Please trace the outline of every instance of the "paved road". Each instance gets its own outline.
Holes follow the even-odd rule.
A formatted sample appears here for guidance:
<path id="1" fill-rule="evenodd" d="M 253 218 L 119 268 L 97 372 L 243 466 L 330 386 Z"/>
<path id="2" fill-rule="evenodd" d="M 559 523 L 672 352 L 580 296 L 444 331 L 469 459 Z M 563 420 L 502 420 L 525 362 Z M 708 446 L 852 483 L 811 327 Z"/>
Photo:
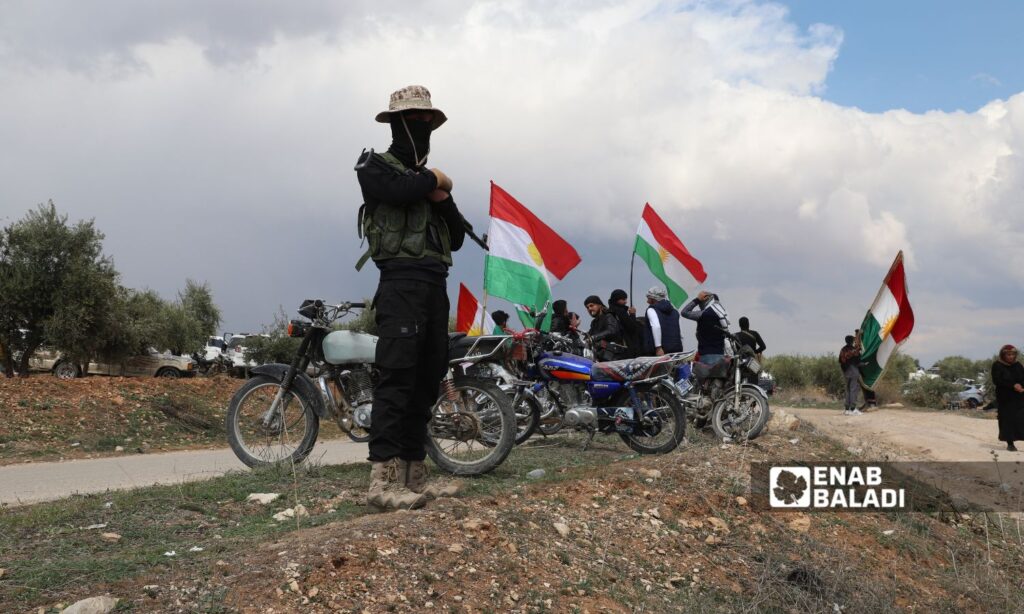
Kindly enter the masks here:
<path id="1" fill-rule="evenodd" d="M 247 469 L 229 449 L 131 455 L 97 459 L 22 464 L 0 467 L 0 505 L 18 505 L 58 499 L 78 493 L 84 494 L 127 489 L 162 484 L 170 484 L 214 478 L 230 471 Z M 320 464 L 338 464 L 366 461 L 367 445 L 344 440 L 319 441 L 309 458 Z"/>

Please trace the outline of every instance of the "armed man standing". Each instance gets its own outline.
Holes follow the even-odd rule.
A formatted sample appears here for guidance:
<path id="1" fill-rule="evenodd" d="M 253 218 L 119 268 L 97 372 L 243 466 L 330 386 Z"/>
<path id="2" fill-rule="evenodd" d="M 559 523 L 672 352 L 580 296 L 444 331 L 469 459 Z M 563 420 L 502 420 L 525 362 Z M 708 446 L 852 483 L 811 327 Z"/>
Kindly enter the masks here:
<path id="1" fill-rule="evenodd" d="M 447 364 L 448 350 L 447 334 L 449 307 L 446 280 L 453 253 L 462 246 L 465 236 L 464 222 L 451 195 L 453 183 L 442 170 L 425 168 L 432 133 L 448 119 L 444 113 L 432 106 L 429 90 L 413 84 L 391 94 L 388 110 L 378 113 L 375 121 L 391 125 L 392 143 L 385 153 L 364 152 L 355 166 L 364 201 L 359 220 L 360 231 L 369 247 L 355 268 L 359 269 L 371 258 L 381 274 L 373 301 L 378 337 L 375 360 L 380 375 L 374 390 L 368 457 L 372 464 L 368 503 L 380 508 L 417 508 L 433 497 L 455 493 L 426 485 L 425 455 L 428 423 Z"/>

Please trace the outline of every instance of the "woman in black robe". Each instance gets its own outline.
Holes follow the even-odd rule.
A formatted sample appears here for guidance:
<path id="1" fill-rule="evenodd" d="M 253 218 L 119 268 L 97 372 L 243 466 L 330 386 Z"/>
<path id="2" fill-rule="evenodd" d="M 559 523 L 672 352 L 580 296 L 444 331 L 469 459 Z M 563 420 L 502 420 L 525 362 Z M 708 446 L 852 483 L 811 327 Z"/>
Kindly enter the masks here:
<path id="1" fill-rule="evenodd" d="M 1018 355 L 1017 349 L 1011 345 L 1005 345 L 1000 351 L 998 360 L 992 365 L 992 378 L 996 393 L 999 431 L 999 440 L 1007 442 L 1007 451 L 1016 451 L 1015 440 L 1024 440 L 1024 366 L 1017 361 Z"/>

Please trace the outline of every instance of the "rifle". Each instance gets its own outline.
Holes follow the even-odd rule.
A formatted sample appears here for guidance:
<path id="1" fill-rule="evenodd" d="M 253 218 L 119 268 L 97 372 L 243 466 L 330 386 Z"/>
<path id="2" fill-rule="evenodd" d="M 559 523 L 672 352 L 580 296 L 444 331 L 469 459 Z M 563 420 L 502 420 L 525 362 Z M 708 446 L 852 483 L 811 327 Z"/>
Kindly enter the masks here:
<path id="1" fill-rule="evenodd" d="M 416 171 L 412 169 L 407 169 L 403 172 L 390 165 L 380 154 L 375 153 L 372 148 L 367 151 L 365 148 L 360 155 L 354 168 L 357 172 L 371 166 L 376 169 L 399 175 L 407 175 L 414 174 Z M 482 238 L 476 234 L 471 225 L 460 212 L 458 212 L 462 225 L 467 236 L 468 236 L 485 251 L 489 251 L 486 232 Z"/>

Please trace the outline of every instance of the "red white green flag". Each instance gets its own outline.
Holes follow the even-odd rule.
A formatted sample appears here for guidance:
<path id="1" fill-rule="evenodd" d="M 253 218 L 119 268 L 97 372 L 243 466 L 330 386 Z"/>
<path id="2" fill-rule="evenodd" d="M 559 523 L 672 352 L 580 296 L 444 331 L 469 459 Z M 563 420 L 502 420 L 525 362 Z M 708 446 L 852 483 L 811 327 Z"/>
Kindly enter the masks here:
<path id="1" fill-rule="evenodd" d="M 647 265 L 653 275 L 666 285 L 670 302 L 678 309 L 685 303 L 696 288 L 706 280 L 707 276 L 700 261 L 695 258 L 677 236 L 657 214 L 649 204 L 645 204 L 634 246 L 634 251 Z"/>
<path id="2" fill-rule="evenodd" d="M 471 292 L 465 285 L 460 283 L 456 319 L 456 331 L 465 333 L 470 336 L 476 336 L 484 334 L 502 334 L 498 329 L 489 314 L 485 313 L 482 306 Z M 484 327 L 481 329 L 481 322 Z"/>
<path id="3" fill-rule="evenodd" d="M 484 289 L 489 294 L 539 311 L 551 298 L 551 286 L 564 278 L 581 260 L 573 247 L 529 210 L 492 181 L 490 208 L 491 221 L 488 233 L 488 252 L 485 263 Z"/>
<path id="4" fill-rule="evenodd" d="M 903 263 L 903 255 L 900 251 L 890 269 L 872 305 L 866 315 L 860 329 L 862 347 L 860 371 L 865 385 L 872 388 L 884 371 L 887 363 L 893 352 L 909 338 L 914 325 L 914 317 L 909 300 Z"/>

